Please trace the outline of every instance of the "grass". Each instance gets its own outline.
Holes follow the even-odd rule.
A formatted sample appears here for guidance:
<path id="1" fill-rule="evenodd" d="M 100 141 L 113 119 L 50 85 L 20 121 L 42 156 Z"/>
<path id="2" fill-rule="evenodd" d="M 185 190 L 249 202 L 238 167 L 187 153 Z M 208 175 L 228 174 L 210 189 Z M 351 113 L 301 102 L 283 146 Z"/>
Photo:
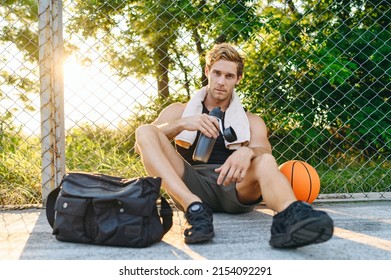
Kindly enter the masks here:
<path id="1" fill-rule="evenodd" d="M 2 146 L 0 153 L 0 205 L 9 205 L 36 204 L 41 202 L 41 183 L 40 151 L 40 147 L 38 139 L 31 139 L 28 141 L 24 141 L 16 142 L 17 146 L 9 145 L 6 147 Z"/>
<path id="2" fill-rule="evenodd" d="M 145 176 L 146 174 L 140 159 L 133 151 L 134 135 L 133 131 L 117 130 L 85 126 L 81 128 L 71 130 L 66 137 L 66 161 L 67 171 L 78 171 L 97 172 L 131 178 Z M 22 135 L 13 134 L 6 137 L 2 135 L 0 143 L 0 206 L 11 205 L 40 204 L 42 200 L 41 183 L 41 151 L 39 138 L 27 138 Z M 355 159 L 346 158 L 333 165 L 321 163 L 316 168 L 321 178 L 321 194 L 381 192 L 387 192 L 391 191 L 390 163 L 388 161 L 374 160 L 359 162 Z"/>
<path id="3" fill-rule="evenodd" d="M 321 193 L 358 193 L 381 192 L 391 192 L 391 182 L 390 169 L 391 165 L 389 162 L 377 163 L 372 161 L 368 161 L 361 164 L 357 163 L 351 163 L 342 168 L 331 168 L 327 166 L 319 166 L 318 172 L 321 178 Z"/>

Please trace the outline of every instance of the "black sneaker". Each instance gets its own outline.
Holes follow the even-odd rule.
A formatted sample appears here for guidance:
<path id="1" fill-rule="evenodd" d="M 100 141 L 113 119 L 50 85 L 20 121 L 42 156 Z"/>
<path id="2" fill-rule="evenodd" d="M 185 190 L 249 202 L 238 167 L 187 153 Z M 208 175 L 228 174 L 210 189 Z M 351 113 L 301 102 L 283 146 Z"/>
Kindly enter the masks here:
<path id="1" fill-rule="evenodd" d="M 211 209 L 206 205 L 202 203 L 198 202 L 194 202 L 190 204 L 185 214 L 186 222 L 186 227 L 183 234 L 185 243 L 189 244 L 193 243 L 204 242 L 209 240 L 214 237 L 213 218 L 213 214 Z"/>
<path id="2" fill-rule="evenodd" d="M 279 248 L 295 248 L 311 244 L 314 244 L 324 242 L 328 240 L 332 237 L 334 227 L 333 226 L 333 221 L 328 214 L 322 211 L 315 210 L 308 204 L 300 201 L 296 201 L 283 211 L 277 214 L 273 218 L 273 222 L 271 228 L 271 238 L 269 243 L 272 247 Z"/>

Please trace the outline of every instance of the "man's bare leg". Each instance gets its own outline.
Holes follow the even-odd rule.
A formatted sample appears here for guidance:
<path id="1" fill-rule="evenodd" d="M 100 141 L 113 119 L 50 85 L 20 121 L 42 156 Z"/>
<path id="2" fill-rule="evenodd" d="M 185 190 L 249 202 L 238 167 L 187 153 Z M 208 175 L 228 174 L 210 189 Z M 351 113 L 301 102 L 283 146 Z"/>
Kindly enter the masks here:
<path id="1" fill-rule="evenodd" d="M 180 155 L 176 151 L 167 137 L 154 125 L 145 125 L 140 127 L 136 131 L 136 143 L 140 152 L 144 166 L 150 176 L 157 176 L 162 178 L 162 184 L 164 189 L 178 202 L 179 202 L 185 210 L 193 202 L 202 200 L 188 190 L 182 179 L 184 172 L 184 162 Z"/>
<path id="2" fill-rule="evenodd" d="M 163 187 L 185 210 L 186 223 L 183 235 L 186 243 L 195 243 L 207 241 L 214 237 L 213 216 L 211 209 L 202 203 L 200 199 L 189 190 L 182 180 L 184 173 L 184 162 L 181 156 L 175 150 L 166 136 L 154 125 L 145 125 L 136 130 L 137 147 L 141 154 L 144 165 L 148 173 L 153 176 L 158 176 L 162 178 Z"/>
<path id="3" fill-rule="evenodd" d="M 269 243 L 272 247 L 281 248 L 295 248 L 311 244 L 324 242 L 330 239 L 333 233 L 333 222 L 327 213 L 313 209 L 311 205 L 301 202 L 296 199 L 289 183 L 284 176 L 279 170 L 273 156 L 269 154 L 265 154 L 254 159 L 248 172 L 247 181 L 245 180 L 237 185 L 238 198 L 244 203 L 254 201 L 262 195 L 267 206 L 278 213 L 273 216 L 273 221 L 271 229 L 271 238 Z"/>
<path id="4" fill-rule="evenodd" d="M 243 203 L 251 203 L 257 200 L 262 195 L 267 207 L 277 212 L 280 212 L 286 208 L 297 199 L 296 198 L 288 181 L 285 177 L 279 170 L 276 162 L 273 156 L 269 154 L 264 154 L 253 159 L 250 167 L 246 174 L 245 178 L 242 182 L 237 184 L 237 192 L 239 201 Z"/>

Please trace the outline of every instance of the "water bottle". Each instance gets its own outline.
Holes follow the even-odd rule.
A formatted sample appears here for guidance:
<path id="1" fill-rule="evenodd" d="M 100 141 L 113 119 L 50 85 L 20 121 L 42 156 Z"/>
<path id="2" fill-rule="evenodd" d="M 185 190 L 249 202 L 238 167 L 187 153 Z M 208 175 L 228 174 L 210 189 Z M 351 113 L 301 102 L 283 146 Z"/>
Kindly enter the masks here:
<path id="1" fill-rule="evenodd" d="M 203 134 L 201 134 L 196 145 L 196 147 L 193 154 L 193 160 L 202 162 L 207 163 L 211 154 L 212 150 L 217 139 L 212 137 L 208 137 Z M 219 120 L 220 125 L 223 114 L 220 107 L 214 107 L 216 108 L 212 109 L 209 115 L 215 117 Z M 220 132 L 220 127 L 219 130 Z"/>

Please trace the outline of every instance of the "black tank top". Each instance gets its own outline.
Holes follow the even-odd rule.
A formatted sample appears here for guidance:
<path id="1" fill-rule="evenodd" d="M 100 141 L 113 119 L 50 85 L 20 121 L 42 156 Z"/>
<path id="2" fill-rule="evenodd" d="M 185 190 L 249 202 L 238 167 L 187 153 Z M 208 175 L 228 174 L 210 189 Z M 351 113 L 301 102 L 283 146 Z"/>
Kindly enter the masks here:
<path id="1" fill-rule="evenodd" d="M 207 163 L 210 164 L 223 164 L 226 160 L 234 151 L 226 148 L 225 145 L 224 139 L 221 133 L 220 133 L 217 139 L 213 149 L 210 157 Z M 192 165 L 203 164 L 203 162 L 194 161 L 192 158 L 200 133 L 198 130 L 197 136 L 192 146 L 189 147 L 189 149 L 184 148 L 176 144 L 176 148 L 178 152 L 188 163 Z M 209 112 L 203 103 L 203 113 L 209 114 Z M 222 123 L 224 123 L 224 112 L 223 115 L 223 119 Z"/>

